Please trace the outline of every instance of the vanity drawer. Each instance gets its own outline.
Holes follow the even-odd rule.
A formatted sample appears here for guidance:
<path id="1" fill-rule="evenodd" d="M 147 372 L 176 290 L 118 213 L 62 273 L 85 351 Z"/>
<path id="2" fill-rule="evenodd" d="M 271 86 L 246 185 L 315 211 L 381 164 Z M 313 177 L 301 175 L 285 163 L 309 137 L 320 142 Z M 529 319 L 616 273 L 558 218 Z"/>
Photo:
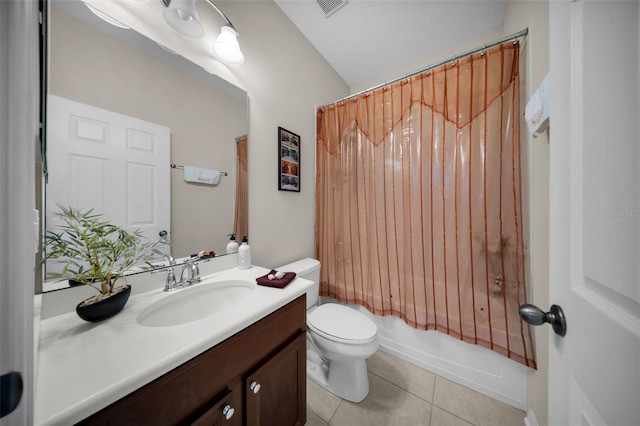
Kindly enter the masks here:
<path id="1" fill-rule="evenodd" d="M 238 425 L 241 424 L 237 421 L 240 417 L 241 407 L 236 399 L 232 397 L 235 395 L 232 391 L 228 391 L 224 396 L 202 415 L 195 419 L 191 424 L 193 426 L 227 426 Z M 235 415 L 237 411 L 239 415 Z"/>

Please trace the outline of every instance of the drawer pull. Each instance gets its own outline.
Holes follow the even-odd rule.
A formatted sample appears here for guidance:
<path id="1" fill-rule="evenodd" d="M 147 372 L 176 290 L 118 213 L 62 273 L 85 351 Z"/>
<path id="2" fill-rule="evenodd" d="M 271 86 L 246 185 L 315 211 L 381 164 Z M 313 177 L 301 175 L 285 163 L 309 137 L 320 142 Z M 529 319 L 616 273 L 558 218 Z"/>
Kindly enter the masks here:
<path id="1" fill-rule="evenodd" d="M 254 381 L 250 384 L 250 389 L 252 390 L 254 394 L 256 394 L 260 391 L 261 385 L 258 383 Z"/>

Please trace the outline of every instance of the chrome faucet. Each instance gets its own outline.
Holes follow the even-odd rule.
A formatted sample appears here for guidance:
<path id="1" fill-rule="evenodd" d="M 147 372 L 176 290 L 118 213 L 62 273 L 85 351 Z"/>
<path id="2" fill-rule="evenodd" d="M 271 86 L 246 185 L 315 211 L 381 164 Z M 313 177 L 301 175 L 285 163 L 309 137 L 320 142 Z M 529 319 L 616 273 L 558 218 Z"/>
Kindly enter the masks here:
<path id="1" fill-rule="evenodd" d="M 174 289 L 179 288 L 176 282 L 174 270 L 174 266 L 176 265 L 176 261 L 174 257 L 169 253 L 165 253 L 161 251 L 154 247 L 153 252 L 161 256 L 164 260 L 168 262 L 168 268 L 164 263 L 157 265 L 151 270 L 151 274 L 163 272 L 167 268 L 167 278 L 166 276 L 164 291 L 170 291 Z"/>
<path id="2" fill-rule="evenodd" d="M 157 249 L 153 249 L 154 252 L 162 256 L 163 260 L 166 260 L 168 263 L 167 273 L 164 290 L 166 292 L 174 290 L 182 287 L 181 283 L 177 282 L 175 274 L 174 269 L 177 263 L 174 257 L 171 253 L 165 253 Z M 157 271 L 164 270 L 165 266 L 163 263 Z M 154 271 L 151 272 L 154 273 Z"/>
<path id="3" fill-rule="evenodd" d="M 183 265 L 179 283 L 176 279 L 173 266 L 169 268 L 168 274 L 166 280 L 164 290 L 166 292 L 182 288 L 201 281 L 199 268 L 195 260 L 187 259 Z"/>
<path id="4" fill-rule="evenodd" d="M 201 281 L 199 268 L 197 262 L 198 258 L 188 259 L 183 263 L 179 281 L 176 280 L 176 275 L 174 269 L 176 265 L 176 260 L 170 253 L 168 254 L 163 253 L 158 250 L 153 250 L 158 254 L 162 255 L 164 259 L 169 262 L 168 272 L 166 277 L 164 291 L 167 292 L 189 286 L 190 285 Z"/>

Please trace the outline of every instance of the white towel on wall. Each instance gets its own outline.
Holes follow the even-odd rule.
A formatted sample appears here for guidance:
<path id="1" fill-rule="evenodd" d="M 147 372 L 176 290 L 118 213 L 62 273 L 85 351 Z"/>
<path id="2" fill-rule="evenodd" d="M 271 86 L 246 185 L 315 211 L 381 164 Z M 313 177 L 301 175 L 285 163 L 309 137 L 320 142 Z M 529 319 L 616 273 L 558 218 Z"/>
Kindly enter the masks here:
<path id="1" fill-rule="evenodd" d="M 218 185 L 220 178 L 220 171 L 207 169 L 188 166 L 184 166 L 184 181 L 189 182 L 213 185 Z"/>
<path id="2" fill-rule="evenodd" d="M 525 110 L 525 117 L 530 134 L 533 134 L 538 131 L 543 131 L 547 126 L 543 126 L 549 118 L 549 75 L 547 74 L 527 104 Z"/>

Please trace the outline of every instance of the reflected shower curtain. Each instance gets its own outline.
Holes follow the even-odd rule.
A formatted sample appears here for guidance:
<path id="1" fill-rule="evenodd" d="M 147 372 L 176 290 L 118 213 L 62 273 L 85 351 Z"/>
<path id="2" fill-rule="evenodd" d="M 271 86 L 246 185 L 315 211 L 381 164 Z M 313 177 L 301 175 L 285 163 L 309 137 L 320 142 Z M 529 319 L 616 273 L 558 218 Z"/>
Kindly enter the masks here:
<path id="1" fill-rule="evenodd" d="M 527 268 L 524 237 L 520 135 L 519 43 L 509 42 L 347 100 L 319 109 L 317 115 L 316 253 L 321 263 L 321 294 L 348 303 L 359 303 L 375 314 L 398 316 L 411 326 L 420 329 L 434 329 L 468 342 L 484 346 L 535 369 L 535 356 L 528 326 L 518 318 L 518 306 L 526 301 Z"/>
<path id="2" fill-rule="evenodd" d="M 237 160 L 236 165 L 237 173 L 234 224 L 234 232 L 239 242 L 243 236 L 248 235 L 248 163 L 247 149 L 248 139 L 247 134 L 236 138 L 236 152 Z"/>

